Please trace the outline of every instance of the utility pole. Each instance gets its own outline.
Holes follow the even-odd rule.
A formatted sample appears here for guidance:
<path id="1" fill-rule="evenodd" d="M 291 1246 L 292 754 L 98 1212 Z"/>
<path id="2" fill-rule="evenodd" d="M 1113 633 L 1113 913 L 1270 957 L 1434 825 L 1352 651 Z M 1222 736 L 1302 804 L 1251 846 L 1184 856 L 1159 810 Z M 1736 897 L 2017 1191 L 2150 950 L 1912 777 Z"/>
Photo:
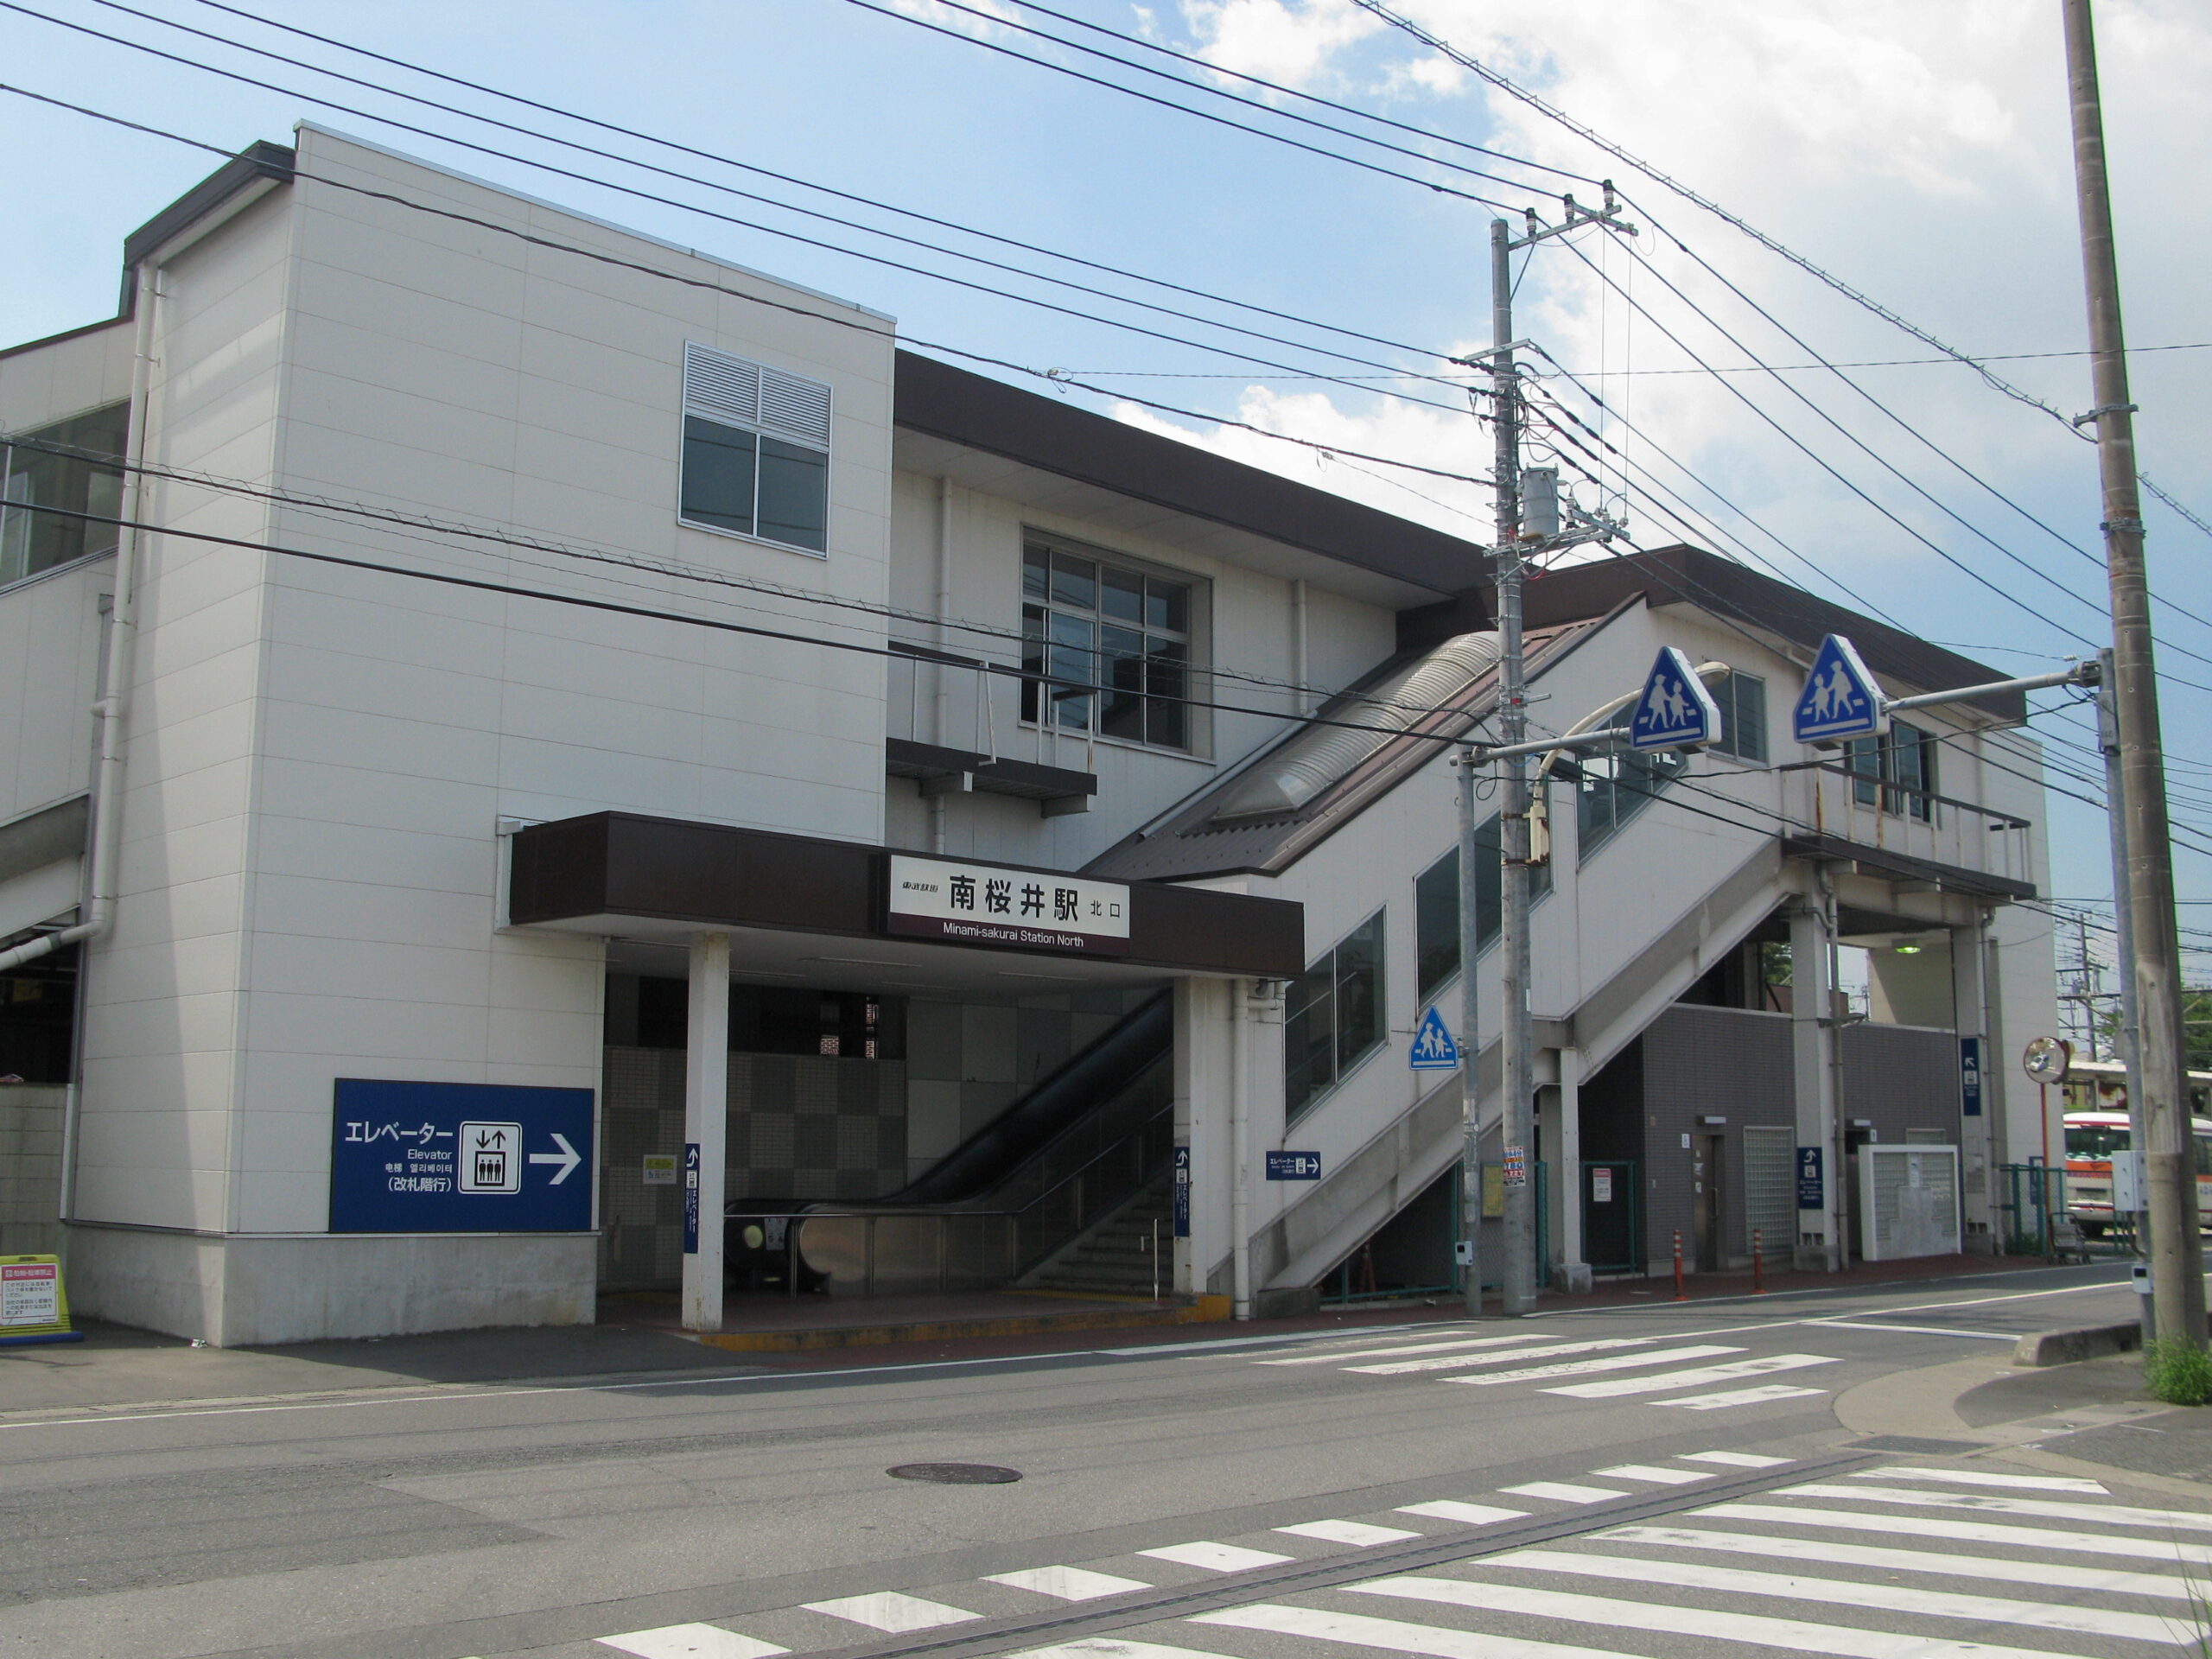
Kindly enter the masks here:
<path id="1" fill-rule="evenodd" d="M 2125 816 L 2145 1147 L 2145 1169 L 2156 1335 L 2202 1347 L 2207 1333 L 2190 1107 L 2187 1095 L 2178 944 L 2159 715 L 2136 464 L 2090 1 L 2061 0 L 2071 105 L 2077 194 L 2091 344 L 2094 408 L 2076 423 L 2096 423 L 2113 638 L 2112 691 L 2119 724 L 2120 791 L 2111 809 Z"/>
<path id="2" fill-rule="evenodd" d="M 1500 749 L 1513 750 L 1528 738 L 1522 589 L 1528 555 L 1612 534 L 1618 527 L 1596 518 L 1572 535 L 1560 536 L 1555 499 L 1545 502 L 1544 524 L 1524 527 L 1521 463 L 1522 406 L 1515 357 L 1510 256 L 1515 251 L 1587 225 L 1634 235 L 1636 228 L 1621 221 L 1612 185 L 1605 182 L 1602 210 L 1586 209 L 1567 195 L 1563 222 L 1548 226 L 1530 210 L 1520 238 L 1502 218 L 1491 225 L 1493 346 L 1464 363 L 1489 371 L 1492 383 L 1496 547 L 1493 552 L 1497 623 L 1502 643 L 1498 669 Z M 1529 755 L 1516 752 L 1500 757 L 1501 935 L 1504 1262 L 1501 1306 L 1509 1317 L 1532 1312 L 1537 1291 L 1533 1143 L 1535 1078 L 1529 930 L 1531 873 Z M 1474 868 L 1471 853 L 1462 853 L 1462 941 L 1474 938 Z M 1476 963 L 1471 951 L 1462 962 L 1471 983 Z"/>
<path id="3" fill-rule="evenodd" d="M 2139 1053 L 2126 815 L 2120 808 L 2123 783 L 2111 651 L 2100 653 L 2101 679 L 2098 698 L 2098 734 L 2105 768 L 2113 883 L 2116 963 L 2119 982 L 2119 1011 L 2115 1049 L 2124 1069 L 2129 1127 L 2129 1159 L 2139 1171 L 2145 1142 Z M 2142 1215 L 2142 1182 L 2137 1180 L 2132 1217 Z M 2138 1240 L 2143 1241 L 2145 1230 L 2132 1222 Z"/>
<path id="4" fill-rule="evenodd" d="M 1477 763 L 1472 745 L 1463 745 L 1457 754 L 1459 864 L 1459 935 L 1462 1007 L 1459 1042 L 1463 1095 L 1463 1137 L 1460 1236 L 1467 1244 L 1463 1290 L 1465 1310 L 1469 1319 L 1481 1317 L 1483 1292 L 1480 1237 L 1484 1215 L 1479 1084 L 1479 1004 L 1477 960 L 1479 950 L 1478 912 L 1474 895 L 1478 823 L 1475 779 Z"/>
<path id="5" fill-rule="evenodd" d="M 1509 1317 L 1532 1312 L 1535 1305 L 1535 1206 L 1527 1154 L 1531 1137 L 1534 1084 L 1533 1020 L 1529 993 L 1529 800 L 1527 757 L 1517 754 L 1503 762 L 1500 812 L 1502 885 L 1501 932 L 1504 1268 L 1500 1303 Z M 1522 629 L 1520 464 L 1520 393 L 1513 353 L 1510 226 L 1501 219 L 1491 225 L 1493 430 L 1496 502 L 1495 592 L 1502 652 L 1499 667 L 1499 727 L 1503 745 L 1518 745 L 1526 740 L 1525 656 Z"/>

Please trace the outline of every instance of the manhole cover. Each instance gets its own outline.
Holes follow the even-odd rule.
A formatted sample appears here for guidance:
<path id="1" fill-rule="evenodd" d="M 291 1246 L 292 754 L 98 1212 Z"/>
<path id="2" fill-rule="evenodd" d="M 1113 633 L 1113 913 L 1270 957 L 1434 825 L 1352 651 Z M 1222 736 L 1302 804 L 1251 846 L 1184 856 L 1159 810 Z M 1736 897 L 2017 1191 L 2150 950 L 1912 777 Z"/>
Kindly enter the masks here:
<path id="1" fill-rule="evenodd" d="M 886 1471 L 893 1478 L 953 1484 L 985 1484 L 1014 1483 L 1022 1478 L 1020 1472 L 1013 1469 L 989 1465 L 956 1463 L 920 1463 L 893 1466 Z"/>

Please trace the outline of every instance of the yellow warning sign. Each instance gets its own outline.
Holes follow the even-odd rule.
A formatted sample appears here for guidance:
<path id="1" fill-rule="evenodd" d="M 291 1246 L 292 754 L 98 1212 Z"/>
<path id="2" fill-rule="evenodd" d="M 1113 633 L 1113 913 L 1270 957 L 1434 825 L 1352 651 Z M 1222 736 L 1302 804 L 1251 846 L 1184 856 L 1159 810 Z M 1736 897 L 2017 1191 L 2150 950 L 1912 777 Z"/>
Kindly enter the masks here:
<path id="1" fill-rule="evenodd" d="M 71 1329 L 63 1278 L 58 1257 L 49 1255 L 0 1255 L 0 1345 L 82 1340 L 82 1336 Z"/>

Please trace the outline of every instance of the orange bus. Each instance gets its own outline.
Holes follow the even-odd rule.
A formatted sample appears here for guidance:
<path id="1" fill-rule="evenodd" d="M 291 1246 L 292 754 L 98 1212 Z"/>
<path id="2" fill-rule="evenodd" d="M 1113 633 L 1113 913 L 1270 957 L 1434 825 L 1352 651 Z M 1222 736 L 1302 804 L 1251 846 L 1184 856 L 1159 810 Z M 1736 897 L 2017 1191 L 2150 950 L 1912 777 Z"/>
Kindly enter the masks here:
<path id="1" fill-rule="evenodd" d="M 2114 1153 L 2125 1151 L 2131 1143 L 2124 1068 L 2117 1062 L 2076 1062 L 2071 1065 L 2063 1086 L 2069 1109 L 2063 1116 L 2066 1211 L 2086 1236 L 2097 1237 L 2113 1224 L 2112 1160 Z M 2212 1230 L 2212 1116 L 2205 1116 L 2212 1092 L 2212 1071 L 2189 1072 L 2201 1225 Z"/>

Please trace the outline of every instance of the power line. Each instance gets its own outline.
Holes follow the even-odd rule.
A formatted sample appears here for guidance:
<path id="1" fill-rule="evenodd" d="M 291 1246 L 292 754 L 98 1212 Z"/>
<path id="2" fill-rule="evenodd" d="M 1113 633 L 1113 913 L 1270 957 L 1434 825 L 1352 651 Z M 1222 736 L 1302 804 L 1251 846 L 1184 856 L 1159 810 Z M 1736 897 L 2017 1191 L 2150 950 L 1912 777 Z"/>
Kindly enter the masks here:
<path id="1" fill-rule="evenodd" d="M 1344 163 L 1368 173 L 1378 173 L 1387 179 L 1396 179 L 1443 194 L 1504 213 L 1516 213 L 1503 201 L 1492 201 L 1487 197 L 1478 197 L 1467 190 L 1457 190 L 1447 183 L 1435 183 L 1433 179 L 1419 179 L 1409 173 L 1398 173 L 1398 168 L 1389 168 L 1373 162 L 1364 162 L 1355 155 L 1345 155 L 1293 137 L 1286 133 L 1271 133 L 1262 126 L 1249 126 L 1244 122 L 1234 122 L 1226 115 L 1217 115 L 1202 108 L 1190 108 L 1187 104 L 1177 104 L 1173 98 L 1159 98 L 1154 93 L 1143 93 L 1133 86 L 1123 86 L 1112 79 L 1103 79 L 1101 75 L 1090 75 L 1066 64 L 1056 64 L 1046 58 L 1033 58 L 1025 51 L 1020 51 L 992 40 L 983 40 L 960 29 L 950 29 L 942 22 L 929 22 L 926 17 L 918 17 L 910 11 L 895 11 L 890 7 L 878 7 L 875 0 L 844 0 L 848 3 L 899 22 L 912 22 L 916 29 L 925 29 L 935 35 L 943 35 L 949 40 L 956 40 L 965 47 L 982 47 L 986 51 L 995 51 L 1004 58 L 1011 58 L 1070 78 L 1105 88 L 1112 93 L 1121 93 L 1125 98 L 1136 98 L 1148 104 L 1157 104 L 1163 108 L 1173 108 L 1177 113 L 1214 124 L 1217 126 L 1231 126 L 1241 133 L 1248 133 L 1287 145 L 1291 149 Z M 1147 75 L 1160 75 L 1156 68 L 1146 68 L 1143 64 L 1132 64 L 1125 58 L 1115 58 L 1112 53 L 1103 53 L 1093 47 L 1083 47 L 1071 40 L 1059 40 L 1057 35 L 1048 35 L 1040 29 L 1032 29 L 1027 24 L 1019 24 L 991 13 L 976 13 L 1001 29 L 1017 29 L 1032 35 L 1039 35 L 1072 51 L 1089 53 L 1095 58 L 1103 58 Z M 1506 179 L 1492 173 L 1479 173 L 1474 168 L 1465 168 L 1454 162 L 1440 162 L 1434 157 L 1421 157 L 1435 166 L 1446 166 L 1458 173 L 1471 173 L 1483 179 L 1497 179 L 1499 182 L 1526 189 L 1516 179 Z M 1163 75 L 1179 86 L 1187 86 L 1194 91 L 1219 91 L 1219 88 L 1207 88 L 1187 82 L 1179 75 Z M 1331 131 L 1364 143 L 1378 143 L 1378 139 L 1358 139 L 1358 136 L 1332 126 Z M 957 11 L 974 11 L 971 8 L 957 4 L 957 0 L 938 0 L 938 3 Z M 1287 111 L 1274 111 L 1275 115 L 1283 115 L 1289 119 L 1308 119 L 1301 115 L 1289 115 Z M 1306 122 L 1312 126 L 1325 126 L 1325 122 Z"/>
<path id="2" fill-rule="evenodd" d="M 775 170 L 532 99 L 308 29 L 218 0 L 197 0 L 211 9 L 414 73 L 596 129 L 858 205 L 1093 270 L 1421 356 L 1450 360 L 1447 353 L 1221 295 L 1076 255 Z M 302 65 L 321 73 L 334 73 L 318 66 Z M 463 110 L 469 119 L 487 119 Z M 378 88 L 407 98 L 395 88 Z M 550 142 L 564 142 L 531 131 Z"/>
<path id="3" fill-rule="evenodd" d="M 0 0 L 0 8 L 214 76 L 302 100 L 423 137 L 711 219 L 1048 311 L 1237 360 L 1302 373 L 1294 366 L 1205 341 L 1192 340 L 1043 299 L 725 213 L 706 207 L 499 149 L 232 70 L 105 31 L 39 12 L 16 0 Z M 1192 315 L 1127 296 L 1108 295 L 1102 290 L 934 245 L 822 213 L 618 156 L 619 162 L 820 219 L 1045 282 L 1074 289 L 1149 310 L 1189 318 Z M 552 143 L 604 156 L 607 153 L 464 111 L 455 113 Z M 1383 395 L 1465 416 L 1472 412 L 1457 404 L 1445 404 L 1383 388 Z M 1248 335 L 1257 332 L 1238 325 L 1194 318 L 1207 326 Z M 1332 357 L 1347 355 L 1325 347 L 1303 346 Z M 335 71 L 316 69 L 313 72 L 353 80 Z M 264 56 L 280 56 L 257 48 L 240 47 Z M 1352 358 L 1352 361 L 1376 367 L 1370 359 Z M 1370 390 L 1352 382 L 1344 382 L 1351 390 Z M 391 95 L 430 103 L 395 91 Z M 170 27 L 186 30 L 188 26 L 172 23 Z M 115 0 L 100 0 L 100 3 L 115 5 Z M 188 30 L 204 36 L 206 31 Z"/>
<path id="4" fill-rule="evenodd" d="M 1393 10 L 1380 0 L 1351 0 L 1355 3 L 1684 200 L 1696 205 L 1849 300 L 1952 360 L 1974 370 L 1985 383 L 2005 396 L 2049 416 L 2078 440 L 2091 441 L 2058 409 L 1990 372 L 1985 360 L 1956 348 L 1691 188 L 1659 169 L 1503 75 Z M 2137 479 L 2199 529 L 2212 536 L 2212 524 L 2187 511 L 2139 473 Z M 1622 199 L 1649 218 L 1649 209 L 1622 190 Z"/>
<path id="5" fill-rule="evenodd" d="M 626 259 L 524 232 L 488 219 L 303 171 L 295 164 L 292 176 L 511 237 L 522 242 L 708 290 L 750 303 L 870 334 L 887 335 L 887 330 L 804 306 L 777 302 Z M 946 344 L 907 337 L 906 344 L 1014 372 L 1109 398 L 1117 398 L 1179 417 L 1239 429 L 1331 456 L 1344 455 L 1457 482 L 1489 485 L 1486 477 L 1455 473 L 1277 432 L 1247 422 L 1151 400 Z M 16 86 L 0 83 L 0 91 L 230 159 L 236 154 L 223 147 Z"/>

